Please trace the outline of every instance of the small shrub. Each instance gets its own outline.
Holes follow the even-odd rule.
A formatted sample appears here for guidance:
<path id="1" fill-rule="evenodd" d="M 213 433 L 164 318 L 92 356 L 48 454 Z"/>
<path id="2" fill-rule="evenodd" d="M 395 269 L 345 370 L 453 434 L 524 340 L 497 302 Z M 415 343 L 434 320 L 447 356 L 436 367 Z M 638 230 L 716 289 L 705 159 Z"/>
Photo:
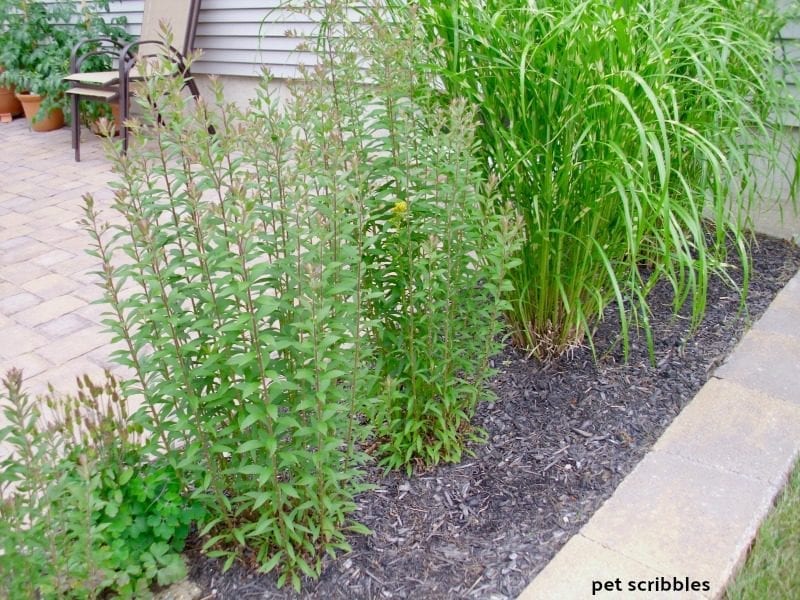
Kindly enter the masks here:
<path id="1" fill-rule="evenodd" d="M 410 93 L 421 85 L 407 55 L 414 45 L 394 45 L 391 25 L 379 20 L 349 21 L 346 3 L 325 3 L 316 64 L 309 67 L 284 104 L 277 101 L 264 80 L 252 105 L 245 111 L 224 102 L 220 85 L 214 88 L 214 105 L 188 103 L 180 94 L 181 78 L 150 77 L 138 90 L 144 116 L 132 125 L 134 140 L 127 155 L 113 158 L 120 181 L 114 206 L 120 225 L 103 225 L 89 196 L 84 224 L 93 237 L 110 312 L 107 324 L 126 348 L 114 357 L 136 375 L 122 384 L 126 395 L 144 401 L 137 416 L 149 433 L 152 451 L 163 455 L 204 511 L 199 525 L 208 555 L 223 558 L 226 569 L 239 557 L 278 573 L 278 585 L 300 586 L 300 576 L 318 576 L 324 555 L 347 549 L 346 532 L 367 532 L 350 518 L 356 494 L 364 489 L 359 469 L 368 438 L 377 436 L 388 467 L 457 459 L 469 433 L 469 422 L 484 388 L 489 354 L 494 351 L 516 221 L 493 210 L 471 152 L 473 115 L 460 103 L 430 112 Z"/>

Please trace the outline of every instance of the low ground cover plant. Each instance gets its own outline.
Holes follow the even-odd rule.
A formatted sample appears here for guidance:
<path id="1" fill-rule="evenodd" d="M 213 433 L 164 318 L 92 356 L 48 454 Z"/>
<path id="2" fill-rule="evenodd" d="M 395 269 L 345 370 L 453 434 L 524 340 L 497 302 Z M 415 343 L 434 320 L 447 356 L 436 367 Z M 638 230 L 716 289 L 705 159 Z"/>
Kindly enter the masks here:
<path id="1" fill-rule="evenodd" d="M 800 465 L 796 464 L 783 493 L 778 497 L 774 510 L 761 525 L 746 562 L 727 590 L 725 596 L 727 600 L 756 600 L 762 598 L 773 598 L 777 600 L 788 600 L 796 596 L 800 581 L 800 499 Z"/>
<path id="2" fill-rule="evenodd" d="M 5 456 L 0 463 L 0 552 L 0 598 L 99 598 L 111 594 L 122 598 L 147 597 L 152 583 L 167 585 L 185 577 L 186 569 L 181 554 L 191 521 L 199 517 L 198 507 L 189 506 L 175 472 L 156 458 L 144 459 L 140 431 L 131 421 L 114 377 L 107 373 L 105 382 L 95 383 L 87 377 L 79 379 L 76 395 L 61 396 L 53 390 L 43 398 L 32 399 L 22 388 L 22 372 L 13 369 L 5 375 L 0 396 L 0 409 L 9 425 L 0 432 Z"/>
<path id="3" fill-rule="evenodd" d="M 397 23 L 412 23 L 407 34 L 429 40 L 432 52 L 418 68 L 435 74 L 441 102 L 465 97 L 479 110 L 478 155 L 485 172 L 497 176 L 499 199 L 513 202 L 525 224 L 519 264 L 512 272 L 513 288 L 508 315 L 516 342 L 544 359 L 591 340 L 592 332 L 609 303 L 618 307 L 625 344 L 633 321 L 647 329 L 647 294 L 654 282 L 664 277 L 674 288 L 676 310 L 689 301 L 695 324 L 703 316 L 708 276 L 726 272 L 725 238 L 733 237 L 744 259 L 747 211 L 758 190 L 757 169 L 782 168 L 777 150 L 781 115 L 797 114 L 797 103 L 787 92 L 775 54 L 775 38 L 784 21 L 771 0 L 633 1 L 597 2 L 589 0 L 407 2 L 391 0 Z M 409 11 L 420 15 L 418 20 L 406 20 Z"/>

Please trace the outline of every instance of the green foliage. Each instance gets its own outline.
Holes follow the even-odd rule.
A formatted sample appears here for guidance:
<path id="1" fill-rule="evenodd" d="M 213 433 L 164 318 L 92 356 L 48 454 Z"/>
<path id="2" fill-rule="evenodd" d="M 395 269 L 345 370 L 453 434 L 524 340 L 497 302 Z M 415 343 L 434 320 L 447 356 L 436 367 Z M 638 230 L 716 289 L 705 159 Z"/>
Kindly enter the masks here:
<path id="1" fill-rule="evenodd" d="M 404 2 L 391 1 L 397 23 L 409 22 L 408 11 L 418 14 L 423 27 L 407 27 L 407 35 L 432 41 L 432 51 L 418 68 L 438 76 L 439 102 L 465 97 L 479 110 L 478 156 L 486 173 L 497 176 L 499 199 L 512 202 L 524 220 L 523 244 L 512 276 L 515 291 L 508 296 L 514 341 L 546 359 L 588 339 L 609 304 L 617 304 L 626 349 L 631 318 L 647 327 L 647 294 L 655 280 L 666 278 L 674 289 L 676 310 L 689 300 L 693 322 L 698 323 L 704 313 L 708 278 L 715 273 L 725 275 L 727 236 L 744 256 L 746 243 L 741 229 L 756 188 L 756 156 L 778 166 L 776 115 L 797 114 L 797 106 L 776 76 L 773 40 L 782 23 L 769 0 L 633 1 L 598 2 L 590 0 Z"/>
<path id="2" fill-rule="evenodd" d="M 152 77 L 140 86 L 142 120 L 131 123 L 134 138 L 127 156 L 114 155 L 119 179 L 114 207 L 123 225 L 104 225 L 88 196 L 84 225 L 94 239 L 93 253 L 101 262 L 111 330 L 125 348 L 114 357 L 136 375 L 122 384 L 126 395 L 143 400 L 136 418 L 148 430 L 152 452 L 164 456 L 205 512 L 198 525 L 209 555 L 224 558 L 226 569 L 246 551 L 266 572 L 278 568 L 278 585 L 301 586 L 300 576 L 318 576 L 324 555 L 347 549 L 346 531 L 367 532 L 350 518 L 356 494 L 365 489 L 358 466 L 366 459 L 362 449 L 377 439 L 389 467 L 458 459 L 469 432 L 469 421 L 484 390 L 489 355 L 495 347 L 515 219 L 494 212 L 472 155 L 472 115 L 461 103 L 429 111 L 408 93 L 421 86 L 409 55 L 414 45 L 396 45 L 392 26 L 377 18 L 351 24 L 345 3 L 325 5 L 316 66 L 308 68 L 282 103 L 270 91 L 266 77 L 247 111 L 225 102 L 217 85 L 213 105 L 189 103 L 181 93 L 181 78 Z M 372 64 L 365 71 L 358 58 L 367 56 Z M 170 71 L 166 62 L 156 72 Z"/>
<path id="3" fill-rule="evenodd" d="M 15 86 L 18 91 L 29 92 L 51 98 L 41 112 L 44 116 L 54 107 L 59 105 L 57 99 L 65 92 L 66 84 L 60 79 L 69 72 L 69 53 L 74 38 L 67 27 L 58 27 L 58 23 L 67 23 L 74 9 L 73 3 L 59 3 L 49 4 L 28 0 L 20 0 L 15 2 L 9 2 L 3 18 L 5 31 L 0 49 L 0 62 L 6 71 L 0 75 L 1 83 Z"/>
<path id="4" fill-rule="evenodd" d="M 101 12 L 108 10 L 108 0 L 102 0 L 78 4 L 77 2 L 43 2 L 35 0 L 3 0 L 0 6 L 0 64 L 5 69 L 0 75 L 0 84 L 14 86 L 17 90 L 42 95 L 44 99 L 37 118 L 47 115 L 54 108 L 66 108 L 65 92 L 69 85 L 62 80 L 69 72 L 70 54 L 73 47 L 80 39 L 107 36 L 125 40 L 128 36 L 124 29 L 125 18 L 116 18 L 108 23 L 101 18 Z M 110 57 L 98 55 L 88 60 L 85 69 L 104 70 L 111 66 Z"/>
<path id="5" fill-rule="evenodd" d="M 107 593 L 126 598 L 148 597 L 150 583 L 169 584 L 186 576 L 181 553 L 191 520 L 201 517 L 200 508 L 187 503 L 181 494 L 182 486 L 171 468 L 142 461 L 140 436 L 131 422 L 112 376 L 108 375 L 104 385 L 96 385 L 87 377 L 80 379 L 76 396 L 59 397 L 53 390 L 45 397 L 33 401 L 23 392 L 21 372 L 12 370 L 4 378 L 3 413 L 10 425 L 0 433 L 0 443 L 6 443 L 11 453 L 0 462 L 0 514 L 0 535 L 3 560 L 0 564 L 0 596 L 11 598 L 95 598 Z"/>
<path id="6" fill-rule="evenodd" d="M 359 103 L 349 99 L 350 110 L 360 111 L 369 123 L 362 128 L 370 142 L 364 163 L 371 167 L 364 177 L 374 190 L 368 199 L 369 214 L 365 228 L 370 241 L 365 250 L 365 277 L 370 315 L 378 325 L 371 329 L 382 389 L 373 418 L 384 464 L 391 468 L 405 467 L 410 474 L 413 464 L 430 465 L 443 461 L 459 462 L 465 441 L 476 436 L 469 426 L 478 401 L 488 396 L 483 384 L 490 373 L 487 359 L 499 349 L 502 302 L 499 286 L 504 285 L 516 244 L 517 225 L 510 210 L 493 212 L 492 190 L 482 184 L 474 151 L 473 114 L 459 101 L 445 108 L 422 110 L 419 98 L 428 87 L 414 69 L 423 52 L 412 37 L 398 37 L 397 27 L 387 27 L 379 10 L 364 18 L 361 27 L 343 27 L 352 40 L 366 38 L 382 50 L 369 52 L 371 62 L 362 76 L 376 84 Z M 346 43 L 331 36 L 323 39 L 328 56 L 347 55 Z"/>
<path id="7" fill-rule="evenodd" d="M 289 173 L 289 155 L 311 165 L 308 153 L 325 152 L 328 160 L 336 157 L 317 140 L 289 151 L 292 122 L 265 98 L 261 113 L 252 112 L 247 129 L 234 121 L 237 109 L 226 105 L 223 122 L 215 119 L 216 138 L 209 138 L 207 116 L 202 110 L 188 120 L 173 82 L 156 80 L 148 83 L 168 126 L 159 125 L 154 114 L 147 126 L 156 143 L 155 149 L 135 148 L 118 163 L 124 181 L 116 207 L 131 226 L 119 230 L 120 247 L 107 248 L 99 232 L 97 252 L 109 266 L 113 251 L 127 254 L 132 260 L 126 266 L 107 267 L 109 298 L 120 319 L 112 327 L 132 351 L 119 356 L 139 377 L 128 388 L 143 396 L 152 435 L 193 490 L 193 498 L 208 510 L 201 525 L 209 555 L 227 558 L 227 567 L 247 547 L 267 571 L 281 563 L 287 567 L 280 577 L 299 587 L 299 573 L 314 575 L 321 569 L 321 553 L 347 548 L 341 528 L 353 506 L 352 495 L 361 488 L 352 464 L 356 457 L 345 437 L 357 415 L 348 409 L 350 398 L 365 391 L 348 387 L 364 373 L 353 328 L 358 307 L 351 294 L 358 286 L 352 236 L 355 230 L 330 208 L 350 203 L 346 190 L 335 188 L 309 195 L 315 173 Z M 139 291 L 127 297 L 115 297 L 122 279 L 133 281 Z M 286 169 L 284 187 L 278 189 L 274 169 Z M 273 150 L 288 151 L 277 165 Z M 236 156 L 244 143 L 251 145 L 247 155 Z M 326 225 L 334 219 L 341 225 L 335 232 Z M 86 216 L 93 228 L 95 217 L 90 208 Z"/>
<path id="8" fill-rule="evenodd" d="M 180 483 L 171 467 L 143 462 L 139 452 L 130 450 L 116 462 L 95 461 L 88 479 L 79 471 L 68 471 L 65 483 L 76 488 L 87 484 L 91 490 L 91 526 L 96 531 L 94 544 L 102 559 L 100 563 L 105 577 L 96 586 L 123 598 L 139 598 L 148 596 L 150 584 L 169 585 L 186 577 L 185 563 L 180 555 L 191 523 L 202 516 L 201 506 L 185 502 Z M 74 463 L 65 463 L 61 468 L 74 468 Z"/>
<path id="9" fill-rule="evenodd" d="M 180 555 L 191 523 L 203 517 L 200 505 L 187 504 L 182 494 L 181 484 L 172 467 L 144 462 L 138 452 L 128 452 L 127 456 L 120 457 L 120 462 L 108 466 L 92 475 L 95 501 L 92 519 L 100 534 L 102 547 L 106 554 L 104 564 L 109 574 L 105 584 L 106 589 L 122 597 L 141 597 L 147 594 L 149 584 L 168 585 L 186 577 L 185 565 Z"/>
<path id="10" fill-rule="evenodd" d="M 30 399 L 22 390 L 22 372 L 11 369 L 3 380 L 5 391 L 0 397 L 4 418 L 10 424 L 0 432 L 0 444 L 4 444 L 4 457 L 0 465 L 0 496 L 2 500 L 0 531 L 3 559 L 0 563 L 0 596 L 11 598 L 51 598 L 96 597 L 105 576 L 102 566 L 102 555 L 94 541 L 98 532 L 91 519 L 94 503 L 94 490 L 91 478 L 92 464 L 85 454 L 80 454 L 78 466 L 64 458 L 64 445 L 75 445 L 70 435 L 60 435 L 59 424 L 68 432 L 74 431 L 73 423 L 82 416 L 70 410 L 70 423 L 56 421 L 55 426 L 48 427 L 38 411 L 43 404 Z M 71 481 L 69 475 L 73 468 L 74 474 Z"/>

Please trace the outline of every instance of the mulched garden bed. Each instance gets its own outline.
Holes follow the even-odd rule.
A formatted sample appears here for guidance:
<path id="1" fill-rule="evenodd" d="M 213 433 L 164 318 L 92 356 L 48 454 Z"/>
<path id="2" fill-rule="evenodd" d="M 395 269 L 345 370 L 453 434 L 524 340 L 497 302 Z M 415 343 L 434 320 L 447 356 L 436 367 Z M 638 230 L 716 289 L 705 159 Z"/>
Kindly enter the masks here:
<path id="1" fill-rule="evenodd" d="M 223 575 L 219 562 L 201 556 L 196 545 L 189 548 L 190 578 L 205 590 L 205 597 L 243 600 L 253 598 L 375 599 L 384 598 L 501 600 L 515 597 L 610 495 L 734 347 L 749 322 L 758 318 L 781 288 L 800 268 L 800 248 L 789 243 L 760 235 L 753 251 L 754 270 L 746 316 L 739 311 L 739 295 L 715 280 L 709 290 L 708 313 L 700 329 L 692 336 L 687 335 L 687 319 L 671 317 L 669 288 L 658 287 L 652 297 L 656 366 L 651 365 L 644 338 L 633 341 L 628 362 L 623 361 L 613 317 L 601 327 L 596 339 L 600 359 L 596 364 L 589 349 L 581 349 L 546 366 L 509 347 L 495 360 L 499 371 L 493 382 L 498 402 L 481 404 L 474 423 L 488 432 L 488 443 L 473 447 L 475 456 L 407 478 L 402 474 L 374 470 L 369 477 L 379 488 L 360 497 L 355 518 L 374 531 L 374 536 L 351 536 L 352 553 L 327 561 L 319 581 L 304 581 L 303 594 L 297 595 L 288 587 L 277 591 L 273 575 L 260 575 L 237 565 Z"/>

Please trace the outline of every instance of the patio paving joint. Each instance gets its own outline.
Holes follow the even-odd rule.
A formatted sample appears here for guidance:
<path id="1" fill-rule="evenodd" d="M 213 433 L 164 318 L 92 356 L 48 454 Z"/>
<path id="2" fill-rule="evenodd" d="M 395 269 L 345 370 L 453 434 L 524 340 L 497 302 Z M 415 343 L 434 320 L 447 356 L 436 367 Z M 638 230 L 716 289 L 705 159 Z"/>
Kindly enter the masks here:
<path id="1" fill-rule="evenodd" d="M 665 576 L 668 574 L 659 570 L 657 566 L 646 562 L 637 557 L 620 550 L 613 547 L 603 540 L 601 536 L 595 537 L 585 532 L 581 529 L 575 536 L 580 536 L 585 539 L 596 544 L 611 553 L 620 557 L 622 557 L 644 568 L 659 572 Z"/>
<path id="2" fill-rule="evenodd" d="M 661 454 L 668 455 L 698 466 L 714 470 L 720 473 L 744 478 L 754 482 L 766 484 L 774 484 L 773 480 L 767 478 L 757 477 L 751 474 L 745 473 L 736 469 L 731 469 L 702 460 L 684 455 L 674 450 L 658 448 L 654 446 L 652 450 L 648 453 L 654 455 Z"/>

